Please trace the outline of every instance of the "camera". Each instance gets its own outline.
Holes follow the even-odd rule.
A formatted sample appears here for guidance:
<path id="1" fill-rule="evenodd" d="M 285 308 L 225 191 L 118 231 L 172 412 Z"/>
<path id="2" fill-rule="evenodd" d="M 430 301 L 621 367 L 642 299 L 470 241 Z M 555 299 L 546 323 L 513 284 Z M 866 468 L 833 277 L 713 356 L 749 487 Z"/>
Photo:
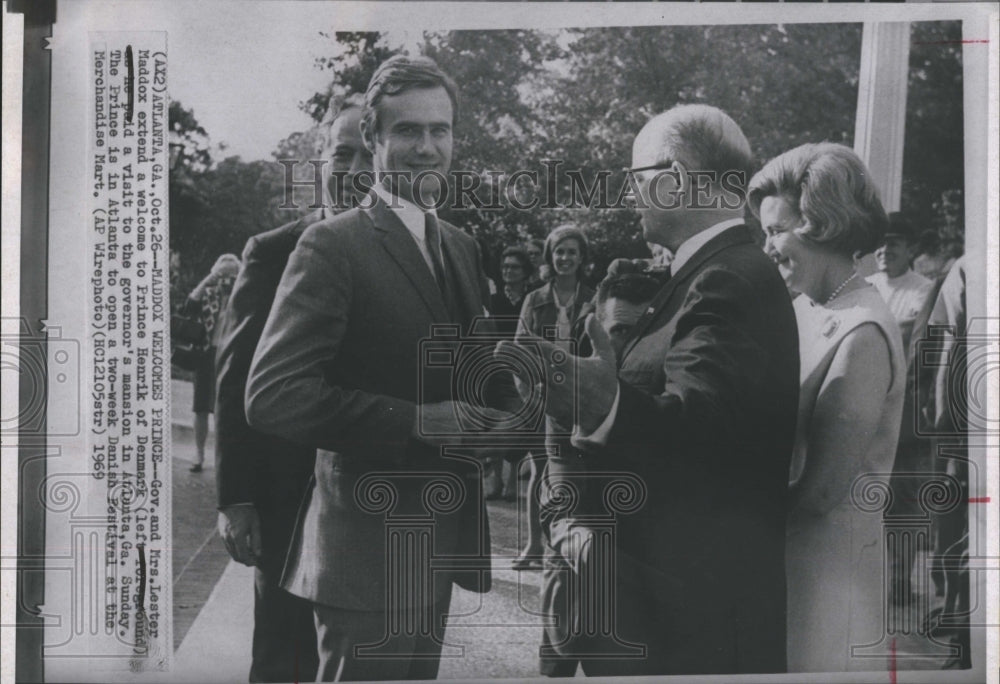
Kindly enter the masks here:
<path id="1" fill-rule="evenodd" d="M 18 411 L 8 413 L 6 409 L 0 420 L 0 432 L 9 434 L 19 430 L 22 437 L 39 436 L 72 436 L 80 433 L 80 347 L 78 341 L 62 338 L 59 327 L 48 327 L 43 331 L 35 331 L 25 318 L 19 320 L 18 335 L 3 334 L 0 340 L 4 381 L 20 383 Z"/>
<path id="2" fill-rule="evenodd" d="M 545 404 L 545 358 L 540 344 L 529 340 L 506 346 L 503 352 L 497 353 L 497 344 L 504 340 L 511 341 L 511 334 L 502 332 L 504 319 L 480 317 L 474 320 L 465 335 L 459 325 L 445 324 L 432 326 L 429 337 L 420 341 L 419 396 L 420 405 L 449 400 L 455 401 L 458 432 L 442 433 L 439 427 L 425 422 L 421 413 L 419 424 L 423 436 L 465 438 L 481 434 L 490 443 L 508 438 L 522 444 L 529 441 L 544 445 L 546 435 Z M 543 331 L 542 338 L 559 345 L 554 355 L 575 359 L 576 349 L 574 341 L 558 339 L 555 325 Z M 504 411 L 503 418 L 497 418 L 496 407 Z M 572 425 L 561 434 L 569 435 Z"/>

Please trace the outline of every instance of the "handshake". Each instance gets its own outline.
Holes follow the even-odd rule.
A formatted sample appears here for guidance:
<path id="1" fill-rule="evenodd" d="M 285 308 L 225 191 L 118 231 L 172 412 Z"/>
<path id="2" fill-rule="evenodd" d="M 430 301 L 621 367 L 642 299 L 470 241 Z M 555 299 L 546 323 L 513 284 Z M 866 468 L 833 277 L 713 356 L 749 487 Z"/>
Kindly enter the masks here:
<path id="1" fill-rule="evenodd" d="M 521 335 L 514 340 L 495 334 L 490 319 L 479 319 L 473 324 L 469 336 L 461 336 L 458 326 L 435 326 L 430 337 L 421 342 L 420 388 L 423 400 L 418 407 L 413 436 L 429 444 L 475 446 L 488 448 L 521 447 L 544 444 L 546 436 L 569 436 L 574 426 L 591 431 L 601 424 L 610 411 L 617 389 L 617 373 L 614 352 L 610 339 L 593 315 L 586 320 L 586 333 L 594 351 L 590 357 L 577 357 L 575 340 L 556 340 L 554 330 L 543 330 L 543 337 Z M 431 401 L 431 395 L 451 397 L 449 401 Z"/>
<path id="2" fill-rule="evenodd" d="M 473 322 L 468 335 L 462 335 L 457 325 L 434 326 L 430 337 L 421 341 L 419 382 L 420 400 L 413 436 L 429 444 L 496 447 L 545 443 L 545 404 L 544 361 L 541 348 L 530 343 L 500 347 L 500 343 L 508 338 L 496 332 L 495 320 L 482 318 Z M 434 401 L 441 396 L 450 396 L 450 401 Z"/>

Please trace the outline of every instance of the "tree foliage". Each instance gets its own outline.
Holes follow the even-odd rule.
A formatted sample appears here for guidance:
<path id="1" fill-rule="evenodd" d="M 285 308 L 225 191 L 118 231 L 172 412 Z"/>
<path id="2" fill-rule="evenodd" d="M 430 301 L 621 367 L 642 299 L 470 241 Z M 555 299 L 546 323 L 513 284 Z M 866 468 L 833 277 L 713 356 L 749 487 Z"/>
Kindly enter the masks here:
<path id="1" fill-rule="evenodd" d="M 560 160 L 562 172 L 555 177 L 556 200 L 564 206 L 571 197 L 570 170 L 590 188 L 601 174 L 608 174 L 609 199 L 614 200 L 625 178 L 620 170 L 630 163 L 632 139 L 648 118 L 679 103 L 708 103 L 722 108 L 741 125 L 760 164 L 799 143 L 825 141 L 853 144 L 862 25 L 817 24 L 596 28 L 555 31 L 517 30 L 434 32 L 409 48 L 434 58 L 459 86 L 461 102 L 452 168 L 475 173 L 484 184 L 479 197 L 489 197 L 489 183 L 520 170 L 537 173 L 544 185 L 546 160 Z M 904 209 L 946 237 L 962 235 L 963 138 L 960 22 L 912 23 L 909 87 L 902 196 Z M 300 212 L 277 209 L 284 187 L 283 169 L 276 164 L 225 159 L 215 165 L 207 154 L 207 136 L 190 110 L 171 105 L 171 138 L 182 160 L 170 174 L 181 200 L 170 208 L 174 247 L 182 252 L 185 273 L 204 271 L 221 252 L 239 252 L 249 235 L 295 218 Z M 623 209 L 517 208 L 504 200 L 501 208 L 445 209 L 441 214 L 470 232 L 495 256 L 504 245 L 543 235 L 560 222 L 576 221 L 589 233 L 598 278 L 611 257 L 647 254 L 634 213 Z M 329 86 L 305 99 L 300 106 L 319 124 L 333 96 L 363 93 L 377 64 L 405 48 L 378 31 L 331 34 L 330 56 L 317 59 L 316 66 L 330 73 Z M 276 144 L 274 159 L 310 159 L 318 152 L 320 139 L 315 129 L 291 133 Z"/>

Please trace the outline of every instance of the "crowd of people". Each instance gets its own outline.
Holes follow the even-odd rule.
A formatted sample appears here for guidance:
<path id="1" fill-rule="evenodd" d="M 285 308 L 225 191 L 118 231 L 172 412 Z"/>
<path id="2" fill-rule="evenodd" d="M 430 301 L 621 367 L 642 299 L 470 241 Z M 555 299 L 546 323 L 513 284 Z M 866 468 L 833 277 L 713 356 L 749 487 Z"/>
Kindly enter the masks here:
<path id="1" fill-rule="evenodd" d="M 886 603 L 910 604 L 914 553 L 892 548 L 890 596 L 885 596 L 886 519 L 915 502 L 913 471 L 931 476 L 942 467 L 916 421 L 948 421 L 949 382 L 917 383 L 916 347 L 932 324 L 964 326 L 964 264 L 961 258 L 932 281 L 911 269 L 919 238 L 901 215 L 887 215 L 864 163 L 842 144 L 808 144 L 786 151 L 753 173 L 751 147 L 736 121 L 709 105 L 680 105 L 648 120 L 632 144 L 631 201 L 652 257 L 615 260 L 594 290 L 583 277 L 591 255 L 586 233 L 571 222 L 556 226 L 545 239 L 507 246 L 498 259 L 500 282 L 489 285 L 476 241 L 429 210 L 442 188 L 410 184 L 410 173 L 450 170 L 458 93 L 454 82 L 427 58 L 393 57 L 378 67 L 363 98 L 336 103 L 328 118 L 330 167 L 348 178 L 372 170 L 378 180 L 362 207 L 339 210 L 332 205 L 249 240 L 221 322 L 215 363 L 219 531 L 233 559 L 256 567 L 252 681 L 435 678 L 453 585 L 484 593 L 491 584 L 488 501 L 518 497 L 518 464 L 527 463 L 528 541 L 513 567 L 543 572 L 542 606 L 549 619 L 540 636 L 540 672 L 557 676 L 758 673 L 885 669 L 888 663 L 852 657 L 852 646 L 877 643 L 885 630 Z M 448 381 L 421 374 L 420 346 L 433 324 L 469 325 L 486 311 L 495 322 L 498 356 L 534 355 L 540 375 L 513 364 L 488 408 L 502 420 L 542 397 L 545 419 L 535 447 L 477 449 L 490 433 L 470 435 L 460 418 L 474 408 Z M 745 204 L 709 201 L 731 188 L 691 183 L 692 172 L 743 173 Z M 939 556 L 961 545 L 964 526 L 952 516 L 936 535 Z M 859 504 L 858 483 L 893 492 L 886 511 Z M 955 606 L 964 599 L 953 577 L 940 586 Z M 860 259 L 872 252 L 878 271 L 865 279 Z M 760 221 L 762 240 L 746 225 L 746 210 Z M 665 205 L 659 191 L 683 199 Z"/>

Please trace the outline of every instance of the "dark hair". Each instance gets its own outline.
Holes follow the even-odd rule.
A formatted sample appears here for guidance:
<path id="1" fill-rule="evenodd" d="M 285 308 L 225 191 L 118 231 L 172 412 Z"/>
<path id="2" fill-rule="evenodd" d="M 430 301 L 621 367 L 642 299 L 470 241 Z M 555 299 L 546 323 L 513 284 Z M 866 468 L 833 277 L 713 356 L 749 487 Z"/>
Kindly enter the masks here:
<path id="1" fill-rule="evenodd" d="M 327 109 L 321 121 L 320 126 L 328 128 L 346 111 L 356 108 L 360 109 L 364 109 L 364 96 L 359 93 L 350 93 L 348 94 L 339 94 L 331 95 Z"/>
<path id="2" fill-rule="evenodd" d="M 503 261 L 508 257 L 513 257 L 517 259 L 521 265 L 527 278 L 533 273 L 534 267 L 527 252 L 522 247 L 516 246 L 508 246 L 503 250 L 500 262 L 501 266 Z"/>
<path id="3" fill-rule="evenodd" d="M 404 55 L 397 55 L 382 63 L 372 76 L 365 94 L 362 119 L 374 135 L 379 129 L 378 112 L 382 97 L 398 95 L 416 88 L 430 89 L 440 87 L 445 89 L 451 101 L 453 110 L 452 125 L 458 121 L 459 108 L 457 87 L 454 81 L 442 71 L 434 60 L 422 56 L 412 57 Z"/>
<path id="4" fill-rule="evenodd" d="M 610 298 L 618 298 L 633 304 L 642 304 L 652 300 L 660 288 L 660 281 L 652 276 L 645 273 L 633 273 L 617 273 L 606 276 L 598 285 L 597 296 L 597 303 L 602 304 Z"/>
<path id="5" fill-rule="evenodd" d="M 920 233 L 917 242 L 917 254 L 937 255 L 942 252 L 942 242 L 938 233 L 932 229 L 927 229 Z M 892 220 L 892 214 L 890 214 L 890 224 Z"/>
<path id="6" fill-rule="evenodd" d="M 920 237 L 916 233 L 915 228 L 909 219 L 901 212 L 891 212 L 887 214 L 888 221 L 888 225 L 882 240 L 883 242 L 890 237 L 898 237 L 903 239 L 911 245 L 915 245 L 919 243 Z"/>

